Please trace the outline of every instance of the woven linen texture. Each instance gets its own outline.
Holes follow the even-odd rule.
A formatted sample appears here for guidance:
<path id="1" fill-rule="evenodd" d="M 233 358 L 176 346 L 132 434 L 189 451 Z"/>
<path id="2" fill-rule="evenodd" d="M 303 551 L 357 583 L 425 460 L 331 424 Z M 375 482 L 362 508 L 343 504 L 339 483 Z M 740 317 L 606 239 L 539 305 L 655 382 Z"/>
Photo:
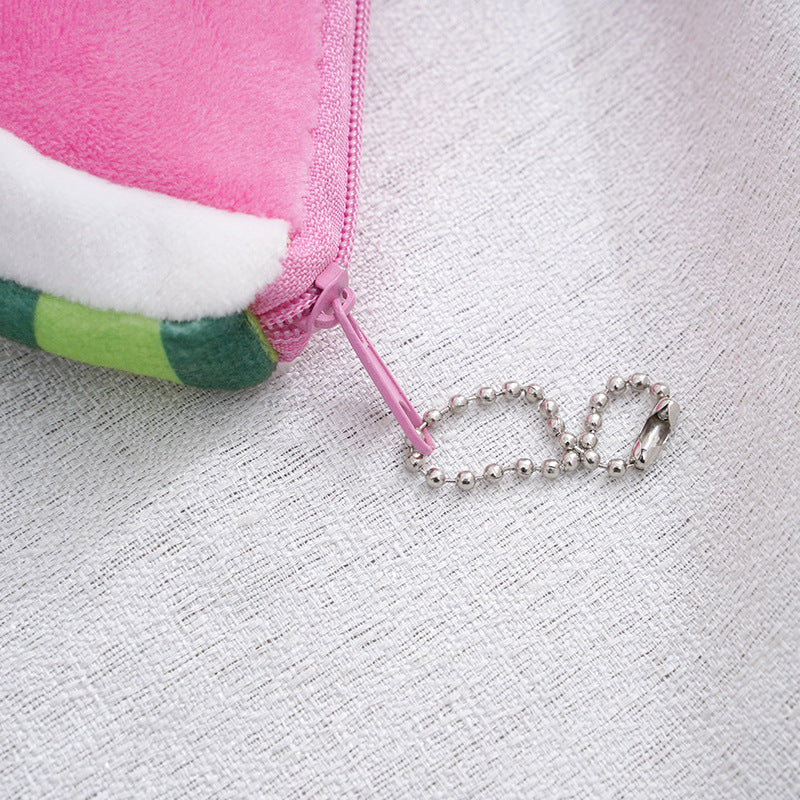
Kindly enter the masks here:
<path id="1" fill-rule="evenodd" d="M 478 488 L 469 496 L 432 492 L 400 466 L 401 437 L 339 331 L 321 333 L 288 372 L 253 390 L 219 395 L 78 365 L 6 341 L 0 347 L 0 796 L 6 798 L 698 798 L 792 798 L 798 795 L 800 680 L 798 618 L 800 475 L 795 460 L 800 296 L 798 82 L 800 11 L 790 2 L 447 2 L 385 0 L 374 7 L 365 112 L 361 216 L 353 263 L 358 318 L 419 407 L 487 381 L 537 380 L 562 404 L 568 428 L 578 429 L 587 397 L 615 372 L 642 369 L 671 385 L 686 413 L 653 472 L 610 482 L 603 474 Z M 480 465 L 497 453 L 522 447 L 539 460 L 554 452 L 537 419 L 521 406 L 490 409 L 478 434 L 465 422 L 442 431 L 442 463 Z M 647 405 L 630 400 L 608 413 L 600 448 L 607 455 L 626 451 Z"/>

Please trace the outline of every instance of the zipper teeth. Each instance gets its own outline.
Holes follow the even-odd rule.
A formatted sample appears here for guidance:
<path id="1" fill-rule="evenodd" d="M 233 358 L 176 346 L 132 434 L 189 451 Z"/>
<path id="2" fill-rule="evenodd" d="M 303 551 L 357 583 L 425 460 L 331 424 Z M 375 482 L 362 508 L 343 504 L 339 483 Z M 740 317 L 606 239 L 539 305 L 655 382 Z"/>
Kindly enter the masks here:
<path id="1" fill-rule="evenodd" d="M 368 26 L 370 0 L 356 0 L 354 24 L 353 56 L 351 75 L 349 123 L 347 142 L 347 173 L 343 222 L 336 261 L 345 264 L 349 262 L 355 237 L 361 145 L 361 129 Z M 270 321 L 265 326 L 275 336 L 280 336 L 283 329 L 296 327 L 296 322 L 318 298 L 320 291 L 313 284 L 301 295 L 285 303 L 286 310 L 273 312 Z"/>
<path id="2" fill-rule="evenodd" d="M 355 12 L 353 63 L 351 77 L 351 94 L 348 140 L 348 160 L 344 218 L 337 260 L 345 263 L 349 262 L 354 241 L 357 212 L 357 204 L 361 147 L 361 129 L 366 59 L 366 45 L 368 29 L 368 11 L 370 0 L 357 0 Z"/>
<path id="3" fill-rule="evenodd" d="M 318 298 L 319 292 L 315 287 L 311 287 L 299 296 L 287 301 L 270 312 L 270 318 L 268 322 L 261 321 L 263 326 L 268 330 L 273 331 L 290 326 L 293 322 L 304 314 L 308 308 L 310 308 Z"/>

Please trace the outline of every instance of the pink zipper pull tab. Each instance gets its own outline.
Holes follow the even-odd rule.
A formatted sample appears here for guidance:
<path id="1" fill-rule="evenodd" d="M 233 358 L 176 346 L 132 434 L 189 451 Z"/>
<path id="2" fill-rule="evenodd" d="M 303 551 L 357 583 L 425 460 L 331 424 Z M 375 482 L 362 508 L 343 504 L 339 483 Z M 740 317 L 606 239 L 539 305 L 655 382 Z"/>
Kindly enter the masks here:
<path id="1" fill-rule="evenodd" d="M 303 324 L 309 332 L 322 328 L 329 328 L 339 324 L 356 353 L 414 448 L 423 455 L 428 455 L 433 451 L 435 444 L 427 427 L 422 432 L 418 430 L 423 421 L 369 340 L 350 314 L 356 299 L 348 284 L 347 270 L 335 263 L 319 275 L 314 283 L 322 292 L 308 315 L 303 318 Z"/>

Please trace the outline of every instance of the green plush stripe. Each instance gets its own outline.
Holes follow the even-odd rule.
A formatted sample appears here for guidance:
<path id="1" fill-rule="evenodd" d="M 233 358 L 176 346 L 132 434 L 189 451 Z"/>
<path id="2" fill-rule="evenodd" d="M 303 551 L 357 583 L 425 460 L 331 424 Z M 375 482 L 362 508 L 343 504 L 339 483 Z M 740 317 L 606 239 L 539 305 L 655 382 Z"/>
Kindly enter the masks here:
<path id="1" fill-rule="evenodd" d="M 136 315 L 94 309 L 50 295 L 42 294 L 36 307 L 34 322 L 35 339 L 39 347 L 49 352 L 82 362 L 164 379 L 180 383 L 166 356 L 161 342 L 159 321 Z"/>
<path id="2" fill-rule="evenodd" d="M 34 348 L 38 347 L 34 331 L 34 315 L 40 293 L 8 280 L 0 279 L 0 336 L 13 340 Z"/>
<path id="3" fill-rule="evenodd" d="M 174 371 L 183 383 L 204 388 L 236 389 L 257 384 L 267 378 L 273 371 L 277 358 L 252 313 L 248 312 L 217 318 L 206 318 L 183 322 L 161 321 L 161 337 L 166 354 Z"/>

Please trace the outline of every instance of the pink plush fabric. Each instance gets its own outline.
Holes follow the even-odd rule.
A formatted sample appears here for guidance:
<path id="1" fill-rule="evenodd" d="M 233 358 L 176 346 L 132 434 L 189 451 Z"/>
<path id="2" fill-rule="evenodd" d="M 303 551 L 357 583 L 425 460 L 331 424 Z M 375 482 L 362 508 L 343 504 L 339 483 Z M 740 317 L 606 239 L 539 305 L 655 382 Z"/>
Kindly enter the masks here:
<path id="1" fill-rule="evenodd" d="M 0 3 L 0 125 L 48 156 L 116 183 L 156 191 L 223 209 L 288 220 L 297 234 L 308 209 L 303 201 L 315 148 L 311 130 L 317 123 L 321 79 L 323 0 L 137 0 L 133 3 L 86 0 L 19 0 Z"/>

